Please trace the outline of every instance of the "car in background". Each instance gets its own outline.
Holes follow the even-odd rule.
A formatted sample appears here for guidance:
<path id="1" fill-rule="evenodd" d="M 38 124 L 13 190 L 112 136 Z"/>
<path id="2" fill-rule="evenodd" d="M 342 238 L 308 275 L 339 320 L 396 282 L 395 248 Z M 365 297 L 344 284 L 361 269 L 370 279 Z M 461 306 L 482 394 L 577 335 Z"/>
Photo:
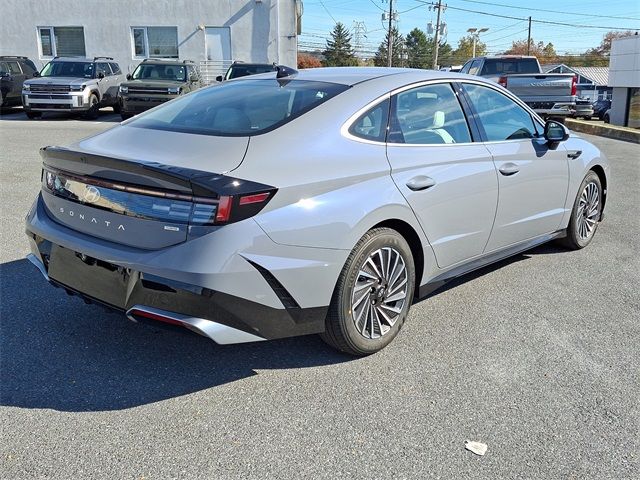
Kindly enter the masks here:
<path id="1" fill-rule="evenodd" d="M 578 119 L 579 118 L 590 119 L 594 115 L 594 111 L 591 102 L 588 98 L 577 98 L 576 101 L 575 108 L 572 113 L 571 117 Z"/>
<path id="2" fill-rule="evenodd" d="M 0 108 L 7 108 L 21 105 L 21 94 L 24 81 L 37 76 L 38 70 L 34 63 L 27 56 L 0 56 Z"/>
<path id="3" fill-rule="evenodd" d="M 120 112 L 122 119 L 124 120 L 179 96 L 190 92 L 203 86 L 202 80 L 194 62 L 190 60 L 183 60 L 145 59 L 137 66 L 133 73 L 126 76 L 127 80 L 120 85 L 119 90 Z"/>
<path id="4" fill-rule="evenodd" d="M 273 63 L 269 64 L 255 63 L 246 63 L 239 61 L 234 61 L 224 75 L 218 76 L 216 77 L 216 81 L 221 82 L 246 76 L 269 72 L 277 70 L 277 64 Z"/>
<path id="5" fill-rule="evenodd" d="M 110 106 L 117 112 L 119 108 L 118 91 L 120 84 L 125 77 L 117 63 L 113 61 L 113 57 L 100 57 L 91 58 L 71 57 L 55 57 L 45 66 L 36 78 L 24 82 L 22 89 L 22 102 L 24 110 L 28 118 L 32 119 L 40 117 L 43 112 L 72 112 L 84 114 L 85 118 L 94 119 L 98 117 L 100 108 Z"/>
<path id="6" fill-rule="evenodd" d="M 516 95 L 541 116 L 558 118 L 570 116 L 575 116 L 577 93 L 576 76 L 570 73 L 561 73 L 547 74 L 543 73 L 536 56 L 501 55 L 499 56 L 491 56 L 477 57 L 470 60 L 464 65 L 460 72 L 475 75 L 495 81 Z"/>
<path id="7" fill-rule="evenodd" d="M 604 120 L 605 115 L 611 107 L 611 99 L 602 99 L 598 100 L 592 104 L 593 110 L 593 115 L 599 119 Z"/>
<path id="8" fill-rule="evenodd" d="M 385 347 L 398 335 L 412 304 L 457 277 L 552 240 L 560 238 L 569 249 L 580 249 L 592 242 L 607 201 L 609 164 L 602 151 L 555 121 L 543 121 L 517 97 L 494 82 L 472 76 L 414 69 L 354 68 L 291 69 L 282 66 L 275 72 L 200 89 L 67 147 L 42 148 L 42 187 L 25 221 L 31 252 L 28 258 L 50 282 L 83 299 L 116 309 L 137 322 L 162 322 L 184 327 L 222 343 L 238 343 L 319 333 L 331 346 L 354 355 L 368 355 Z"/>

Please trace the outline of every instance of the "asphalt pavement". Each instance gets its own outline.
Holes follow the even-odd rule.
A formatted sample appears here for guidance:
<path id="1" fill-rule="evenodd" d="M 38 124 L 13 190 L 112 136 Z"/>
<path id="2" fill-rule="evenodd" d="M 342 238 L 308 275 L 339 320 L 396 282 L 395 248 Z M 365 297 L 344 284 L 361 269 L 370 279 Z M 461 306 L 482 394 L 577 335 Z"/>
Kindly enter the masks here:
<path id="1" fill-rule="evenodd" d="M 97 122 L 53 116 L 31 122 L 18 112 L 0 118 L 1 231 L 0 242 L 0 476 L 5 479 L 104 479 L 225 478 L 517 479 L 631 479 L 640 477 L 640 209 L 640 147 L 635 144 L 583 135 L 604 151 L 612 163 L 613 177 L 605 218 L 589 248 L 571 252 L 548 244 L 460 279 L 441 292 L 415 305 L 399 337 L 381 353 L 359 360 L 334 352 L 314 336 L 253 344 L 221 346 L 189 332 L 136 324 L 49 286 L 33 266 L 24 259 L 28 251 L 23 219 L 39 189 L 41 145 L 63 145 L 114 126 L 120 118 L 105 111 Z M 465 439 L 487 443 L 488 451 L 482 458 L 464 449 Z"/>

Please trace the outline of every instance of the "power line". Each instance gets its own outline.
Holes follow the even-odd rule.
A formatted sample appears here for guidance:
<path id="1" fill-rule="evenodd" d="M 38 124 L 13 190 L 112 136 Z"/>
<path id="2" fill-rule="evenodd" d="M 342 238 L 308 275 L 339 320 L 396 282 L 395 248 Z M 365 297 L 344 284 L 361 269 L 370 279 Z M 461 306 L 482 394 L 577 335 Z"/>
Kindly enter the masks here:
<path id="1" fill-rule="evenodd" d="M 320 5 L 323 7 L 326 12 L 334 22 L 336 24 L 338 23 L 335 19 L 331 14 L 327 8 L 322 0 L 319 0 Z"/>
<path id="2" fill-rule="evenodd" d="M 640 20 L 640 19 L 631 17 L 611 16 L 597 14 L 599 15 L 588 14 L 573 12 L 567 12 L 543 9 L 526 7 L 522 7 L 505 4 L 496 3 L 477 0 L 461 0 L 461 1 L 469 3 L 488 5 L 500 7 L 504 7 L 514 9 L 530 11 L 535 11 L 558 14 L 577 16 L 604 18 L 618 19 L 629 20 Z"/>

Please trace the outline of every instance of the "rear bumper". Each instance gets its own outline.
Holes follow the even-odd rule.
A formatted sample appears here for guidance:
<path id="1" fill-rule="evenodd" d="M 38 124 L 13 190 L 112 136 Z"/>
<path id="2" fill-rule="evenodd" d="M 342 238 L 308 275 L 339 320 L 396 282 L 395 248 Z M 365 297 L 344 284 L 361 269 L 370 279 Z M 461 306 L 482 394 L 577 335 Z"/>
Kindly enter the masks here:
<path id="1" fill-rule="evenodd" d="M 39 197 L 27 218 L 26 229 L 31 249 L 30 261 L 36 265 L 49 282 L 85 299 L 128 314 L 129 318 L 146 320 L 135 313 L 140 310 L 154 312 L 159 316 L 209 337 L 219 343 L 235 343 L 318 333 L 324 331 L 326 313 L 336 280 L 348 252 L 310 248 L 278 246 L 269 239 L 253 220 L 238 222 L 206 236 L 161 250 L 146 251 L 107 242 L 72 230 L 57 223 L 48 216 Z M 234 237 L 236 244 L 230 243 L 226 231 Z M 313 276 L 313 282 L 303 281 Z"/>

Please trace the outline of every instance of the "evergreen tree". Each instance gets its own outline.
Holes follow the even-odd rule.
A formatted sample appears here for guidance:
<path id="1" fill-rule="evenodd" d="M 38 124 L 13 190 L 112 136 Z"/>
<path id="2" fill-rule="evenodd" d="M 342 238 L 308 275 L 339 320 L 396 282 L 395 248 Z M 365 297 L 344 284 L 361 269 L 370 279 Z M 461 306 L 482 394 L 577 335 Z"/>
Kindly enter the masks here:
<path id="1" fill-rule="evenodd" d="M 433 41 L 429 42 L 428 38 L 424 32 L 418 28 L 414 28 L 406 37 L 406 48 L 408 60 L 408 66 L 411 68 L 416 68 L 427 69 L 431 67 L 433 45 Z"/>
<path id="2" fill-rule="evenodd" d="M 325 67 L 340 66 L 354 66 L 358 64 L 351 42 L 351 36 L 346 28 L 343 24 L 338 22 L 331 33 L 331 39 L 327 40 L 325 52 L 323 52 L 325 59 L 323 63 Z"/>
<path id="3" fill-rule="evenodd" d="M 404 40 L 396 28 L 393 28 L 391 33 L 392 35 L 392 66 L 397 67 L 402 65 L 402 56 L 404 45 Z M 384 40 L 380 45 L 374 57 L 374 64 L 377 66 L 387 66 L 389 34 L 387 33 Z"/>

